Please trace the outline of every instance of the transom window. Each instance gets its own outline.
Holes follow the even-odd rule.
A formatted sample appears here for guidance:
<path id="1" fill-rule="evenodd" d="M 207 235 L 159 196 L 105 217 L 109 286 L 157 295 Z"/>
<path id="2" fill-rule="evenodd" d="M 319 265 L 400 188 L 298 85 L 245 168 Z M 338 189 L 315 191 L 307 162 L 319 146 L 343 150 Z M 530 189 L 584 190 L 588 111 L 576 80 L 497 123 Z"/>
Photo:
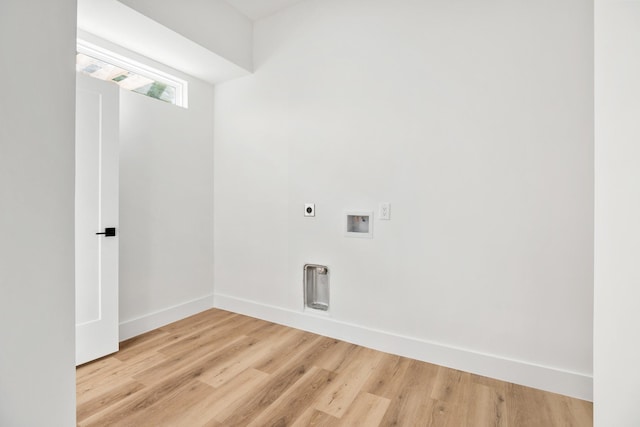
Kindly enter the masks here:
<path id="1" fill-rule="evenodd" d="M 163 72 L 86 42 L 78 40 L 76 63 L 76 70 L 102 80 L 114 82 L 124 89 L 179 106 L 187 108 L 187 82 L 176 77 Z"/>

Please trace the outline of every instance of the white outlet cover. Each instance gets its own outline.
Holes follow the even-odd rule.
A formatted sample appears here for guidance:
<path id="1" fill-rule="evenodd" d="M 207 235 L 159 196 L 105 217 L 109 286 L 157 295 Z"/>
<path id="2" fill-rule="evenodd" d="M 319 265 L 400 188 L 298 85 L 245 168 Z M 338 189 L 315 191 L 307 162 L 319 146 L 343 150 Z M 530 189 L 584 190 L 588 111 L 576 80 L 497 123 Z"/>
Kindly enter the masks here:
<path id="1" fill-rule="evenodd" d="M 383 202 L 379 204 L 379 219 L 382 220 L 390 220 L 390 203 L 388 202 Z"/>
<path id="2" fill-rule="evenodd" d="M 315 204 L 311 203 L 305 203 L 304 210 L 304 216 L 307 217 L 315 217 Z"/>

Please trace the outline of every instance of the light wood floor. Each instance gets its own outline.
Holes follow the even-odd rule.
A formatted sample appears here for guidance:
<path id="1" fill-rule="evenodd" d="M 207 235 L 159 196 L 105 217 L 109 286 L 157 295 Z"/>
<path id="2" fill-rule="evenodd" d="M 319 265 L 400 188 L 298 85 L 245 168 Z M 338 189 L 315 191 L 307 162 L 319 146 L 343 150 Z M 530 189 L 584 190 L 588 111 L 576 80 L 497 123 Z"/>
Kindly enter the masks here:
<path id="1" fill-rule="evenodd" d="M 381 352 L 221 310 L 213 309 L 123 342 L 118 353 L 77 368 L 77 419 L 80 426 L 414 426 L 511 426 L 515 427 L 592 426 L 592 404 L 587 402 L 483 377 Z"/>

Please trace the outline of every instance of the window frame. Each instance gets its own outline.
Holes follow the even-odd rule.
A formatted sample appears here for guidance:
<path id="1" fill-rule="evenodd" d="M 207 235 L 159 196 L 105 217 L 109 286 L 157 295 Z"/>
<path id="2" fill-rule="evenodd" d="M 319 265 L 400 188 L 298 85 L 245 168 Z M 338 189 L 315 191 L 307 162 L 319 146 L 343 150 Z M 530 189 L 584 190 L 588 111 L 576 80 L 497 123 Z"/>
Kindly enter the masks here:
<path id="1" fill-rule="evenodd" d="M 184 108 L 188 108 L 188 82 L 177 77 L 121 55 L 81 39 L 77 39 L 77 52 L 108 63 L 134 73 L 161 83 L 166 84 L 175 88 L 175 105 Z"/>

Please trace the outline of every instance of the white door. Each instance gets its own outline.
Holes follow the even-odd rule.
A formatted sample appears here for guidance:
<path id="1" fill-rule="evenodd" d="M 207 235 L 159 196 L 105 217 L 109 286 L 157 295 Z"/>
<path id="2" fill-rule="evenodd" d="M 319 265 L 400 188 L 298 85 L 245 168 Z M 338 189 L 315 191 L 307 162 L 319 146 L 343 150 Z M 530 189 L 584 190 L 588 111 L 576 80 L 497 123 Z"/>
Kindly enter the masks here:
<path id="1" fill-rule="evenodd" d="M 85 75 L 77 74 L 76 91 L 76 140 L 75 249 L 76 317 L 76 366 L 117 351 L 119 347 L 118 318 L 118 194 L 119 146 L 119 89 L 117 85 L 102 81 Z M 111 231 L 115 228 L 115 237 Z"/>

